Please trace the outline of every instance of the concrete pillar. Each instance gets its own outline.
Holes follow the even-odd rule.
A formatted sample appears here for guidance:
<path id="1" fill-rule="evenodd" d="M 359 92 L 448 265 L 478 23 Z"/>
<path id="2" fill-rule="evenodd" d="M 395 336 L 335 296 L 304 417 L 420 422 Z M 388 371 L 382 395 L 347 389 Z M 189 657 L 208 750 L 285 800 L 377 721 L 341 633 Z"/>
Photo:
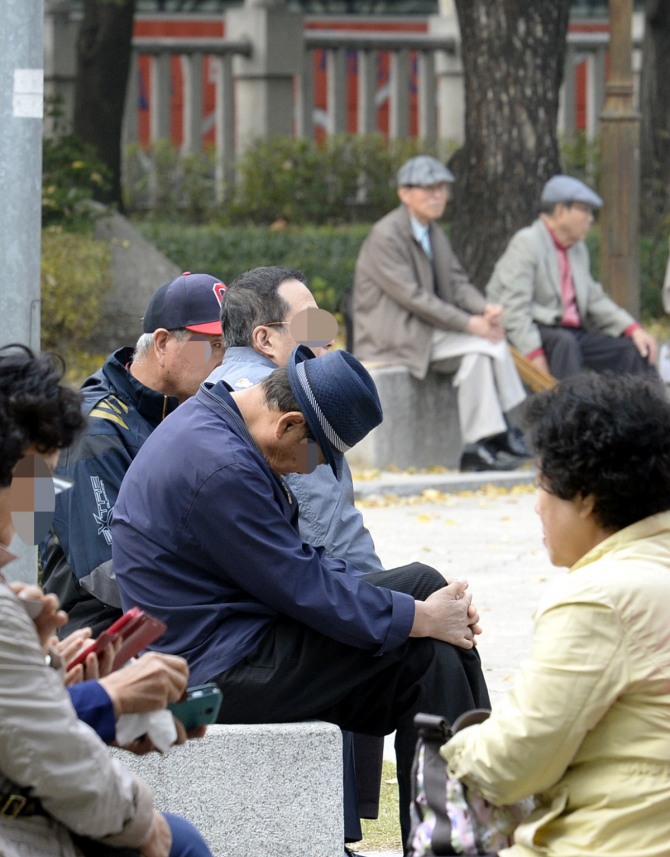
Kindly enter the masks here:
<path id="1" fill-rule="evenodd" d="M 301 72 L 304 56 L 303 19 L 301 13 L 289 11 L 283 2 L 268 0 L 247 0 L 242 8 L 230 10 L 226 15 L 226 37 L 232 40 L 246 39 L 252 43 L 253 49 L 250 57 L 236 56 L 233 61 L 237 124 L 236 152 L 240 155 L 256 138 L 268 139 L 274 136 L 293 134 L 295 106 L 294 89 L 294 77 Z"/>
<path id="2" fill-rule="evenodd" d="M 0 256 L 3 274 L 0 286 L 0 346 L 12 343 L 26 344 L 37 351 L 40 347 L 40 277 L 42 125 L 43 109 L 43 46 L 42 41 L 43 3 L 39 0 L 28 3 L 23 0 L 0 0 L 0 154 Z M 37 577 L 36 549 L 25 545 L 25 551 L 5 570 L 11 578 L 34 582 Z"/>
<path id="3" fill-rule="evenodd" d="M 465 97 L 464 78 L 460 50 L 460 30 L 456 11 L 453 0 L 441 0 L 439 7 L 441 14 L 430 16 L 428 20 L 428 31 L 431 36 L 455 39 L 458 47 L 455 54 L 441 52 L 435 55 L 435 70 L 437 82 L 437 102 L 438 108 L 437 129 L 439 138 L 462 144 L 465 136 Z"/>
<path id="4" fill-rule="evenodd" d="M 610 4 L 610 73 L 605 92 L 605 105 L 601 118 L 601 166 L 600 191 L 604 204 L 600 218 L 600 268 L 601 280 L 615 301 L 637 317 L 639 313 L 639 193 L 640 175 L 639 152 L 640 117 L 634 106 L 634 92 L 632 68 L 632 0 L 618 0 Z"/>

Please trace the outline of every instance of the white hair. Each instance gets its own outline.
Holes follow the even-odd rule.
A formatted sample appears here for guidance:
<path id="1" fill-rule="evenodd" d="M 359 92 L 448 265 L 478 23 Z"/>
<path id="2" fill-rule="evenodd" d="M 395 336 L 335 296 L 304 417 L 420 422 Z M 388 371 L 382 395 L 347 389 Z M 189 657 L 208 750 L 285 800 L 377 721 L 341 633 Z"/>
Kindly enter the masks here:
<path id="1" fill-rule="evenodd" d="M 154 333 L 143 333 L 137 341 L 133 354 L 133 360 L 139 359 L 145 357 L 150 351 L 153 345 L 153 339 Z M 179 340 L 182 341 L 186 339 L 191 332 L 185 328 L 182 328 L 169 331 Z"/>

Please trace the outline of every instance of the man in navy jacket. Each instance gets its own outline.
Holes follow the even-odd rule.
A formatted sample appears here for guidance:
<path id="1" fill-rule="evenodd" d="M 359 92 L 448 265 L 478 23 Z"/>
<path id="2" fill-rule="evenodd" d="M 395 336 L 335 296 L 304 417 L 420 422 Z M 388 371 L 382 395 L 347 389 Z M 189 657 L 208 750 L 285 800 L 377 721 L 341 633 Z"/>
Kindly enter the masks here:
<path id="1" fill-rule="evenodd" d="M 340 478 L 344 453 L 382 421 L 381 408 L 374 383 L 359 361 L 340 350 L 312 360 L 297 348 L 287 363 L 254 387 L 231 393 L 224 382 L 206 385 L 151 435 L 128 470 L 116 504 L 112 523 L 114 564 L 124 607 L 136 603 L 169 625 L 156 648 L 187 657 L 193 683 L 215 680 L 225 693 L 220 722 L 277 722 L 316 718 L 337 723 L 342 729 L 380 735 L 396 732 L 401 821 L 405 839 L 409 829 L 410 770 L 416 737 L 412 718 L 420 711 L 440 714 L 452 721 L 465 710 L 488 705 L 488 696 L 474 642 L 480 626 L 465 580 L 447 583 L 436 570 L 417 564 L 400 569 L 362 575 L 354 567 L 302 542 L 297 528 L 298 505 L 281 477 L 288 472 L 305 472 L 326 461 Z"/>
<path id="2" fill-rule="evenodd" d="M 184 274 L 155 291 L 144 315 L 143 333 L 135 347 L 121 348 L 108 357 L 101 369 L 84 382 L 81 391 L 88 426 L 76 443 L 62 454 L 57 473 L 74 479 L 74 488 L 57 498 L 53 526 L 43 551 L 44 590 L 57 595 L 70 619 L 62 634 L 90 625 L 95 637 L 121 615 L 120 600 L 112 566 L 110 515 L 127 468 L 149 435 L 182 401 L 191 396 L 222 357 L 220 298 L 224 285 L 208 274 Z"/>

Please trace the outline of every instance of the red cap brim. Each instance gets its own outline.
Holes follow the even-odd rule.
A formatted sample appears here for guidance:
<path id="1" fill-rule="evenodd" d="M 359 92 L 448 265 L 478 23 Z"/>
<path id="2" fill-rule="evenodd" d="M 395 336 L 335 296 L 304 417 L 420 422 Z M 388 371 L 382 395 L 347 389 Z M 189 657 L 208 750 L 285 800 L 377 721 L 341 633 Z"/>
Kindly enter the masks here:
<path id="1" fill-rule="evenodd" d="M 222 327 L 220 321 L 206 323 L 193 325 L 188 325 L 186 329 L 199 333 L 210 335 L 222 335 Z"/>

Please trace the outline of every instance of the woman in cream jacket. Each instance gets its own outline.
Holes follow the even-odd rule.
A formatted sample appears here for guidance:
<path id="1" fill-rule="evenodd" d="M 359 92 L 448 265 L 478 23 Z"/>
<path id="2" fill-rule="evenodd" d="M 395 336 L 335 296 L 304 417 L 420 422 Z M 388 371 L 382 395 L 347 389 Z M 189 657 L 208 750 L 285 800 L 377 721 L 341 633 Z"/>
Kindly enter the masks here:
<path id="1" fill-rule="evenodd" d="M 528 419 L 538 463 L 538 511 L 551 561 L 570 570 L 544 599 L 537 612 L 531 655 L 518 672 L 512 691 L 485 723 L 465 729 L 442 748 L 452 773 L 464 779 L 493 803 L 508 804 L 535 794 L 538 809 L 515 831 L 513 846 L 501 852 L 501 857 L 611 857 L 669 857 L 670 847 L 670 404 L 662 384 L 632 376 L 601 376 L 585 374 L 567 380 L 529 403 Z"/>

